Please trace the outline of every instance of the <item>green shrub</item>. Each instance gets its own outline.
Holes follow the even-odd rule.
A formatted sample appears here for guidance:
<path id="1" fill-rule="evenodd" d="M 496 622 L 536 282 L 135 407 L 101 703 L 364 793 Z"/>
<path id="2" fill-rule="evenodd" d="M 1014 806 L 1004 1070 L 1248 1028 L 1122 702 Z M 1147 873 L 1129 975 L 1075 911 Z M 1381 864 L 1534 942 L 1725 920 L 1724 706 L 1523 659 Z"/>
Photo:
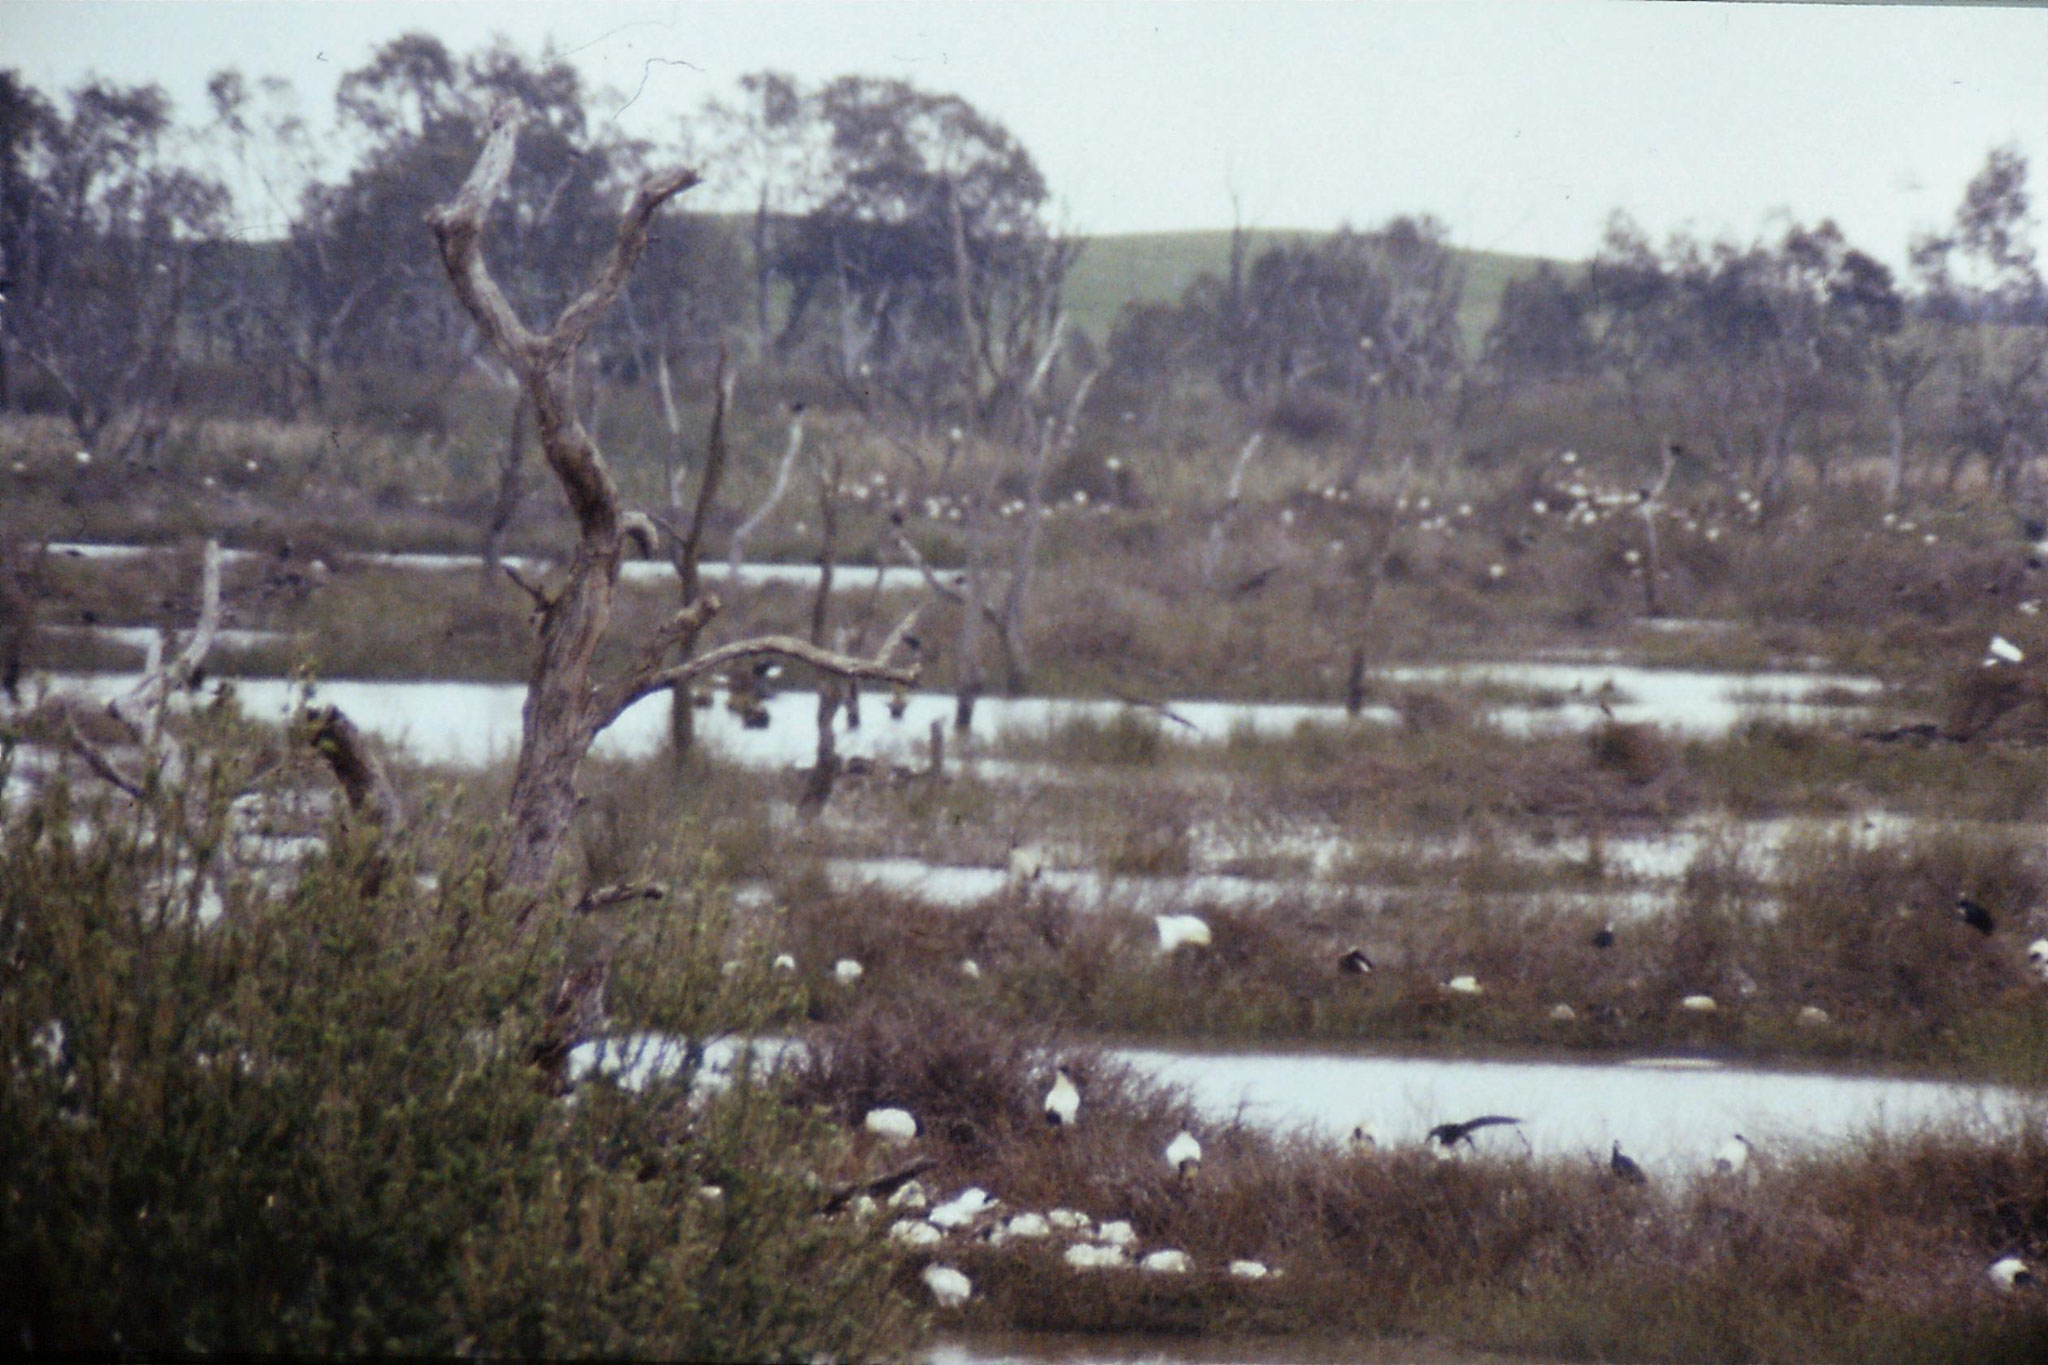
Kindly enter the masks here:
<path id="1" fill-rule="evenodd" d="M 746 1075 L 711 1095 L 674 1076 L 632 1091 L 607 1078 L 586 1081 L 568 1102 L 543 1097 L 522 1057 L 568 926 L 560 898 L 543 900 L 522 932 L 483 872 L 488 833 L 430 809 L 420 823 L 443 834 L 399 842 L 377 891 L 365 891 L 368 849 L 339 825 L 296 875 L 230 877 L 219 917 L 201 923 L 197 844 L 184 832 L 222 829 L 224 800 L 75 806 L 61 785 L 6 815 L 0 841 L 0 1265 L 0 1340 L 30 1352 L 459 1353 L 757 1359 L 900 1354 L 918 1330 L 913 1302 L 892 1287 L 891 1259 L 873 1229 L 818 1217 L 817 1168 L 836 1159 L 837 1134 L 783 1100 L 775 1082 Z M 619 995 L 703 1033 L 755 1024 L 775 1007 L 761 973 L 722 974 L 723 936 L 699 897 L 627 928 Z"/>

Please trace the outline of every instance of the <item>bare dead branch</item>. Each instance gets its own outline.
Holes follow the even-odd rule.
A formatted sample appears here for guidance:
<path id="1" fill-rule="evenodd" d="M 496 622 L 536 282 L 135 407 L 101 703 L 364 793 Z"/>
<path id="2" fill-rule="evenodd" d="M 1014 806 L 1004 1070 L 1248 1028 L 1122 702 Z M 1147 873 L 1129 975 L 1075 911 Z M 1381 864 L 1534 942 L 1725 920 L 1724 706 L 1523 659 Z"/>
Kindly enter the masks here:
<path id="1" fill-rule="evenodd" d="M 67 708 L 63 716 L 64 736 L 69 747 L 80 756 L 97 776 L 133 799 L 143 802 L 147 794 L 142 784 L 124 772 L 103 749 L 85 737 L 77 727 L 76 721 Z"/>
<path id="2" fill-rule="evenodd" d="M 899 667 L 822 648 L 797 637 L 775 635 L 739 640 L 636 680 L 625 688 L 620 710 L 656 690 L 715 672 L 733 663 L 760 657 L 778 657 L 804 663 L 827 673 L 850 680 L 913 684 L 919 675 L 919 666 Z"/>
<path id="3" fill-rule="evenodd" d="M 1161 701 L 1112 688 L 1111 695 L 1130 706 L 1151 711 L 1192 731 L 1199 732 L 1199 726 Z"/>
<path id="4" fill-rule="evenodd" d="M 351 809 L 378 827 L 387 827 L 404 813 L 400 799 L 383 766 L 365 742 L 358 728 L 335 706 L 309 708 L 305 714 L 307 740 L 332 771 Z"/>
<path id="5" fill-rule="evenodd" d="M 804 414 L 799 410 L 791 418 L 785 450 L 770 491 L 758 508 L 734 531 L 728 547 L 728 583 L 737 583 L 746 545 L 773 512 L 786 491 L 794 465 L 803 445 L 804 431 Z"/>
<path id="6" fill-rule="evenodd" d="M 1205 588 L 1213 588 L 1221 562 L 1224 542 L 1241 508 L 1242 483 L 1247 466 L 1256 455 L 1263 442 L 1264 432 L 1260 430 L 1252 433 L 1241 449 L 1233 466 L 1223 505 L 1211 523 L 1201 563 L 1202 580 Z"/>
<path id="7" fill-rule="evenodd" d="M 621 883 L 592 888 L 580 898 L 574 913 L 578 915 L 594 914 L 637 901 L 651 902 L 664 900 L 671 894 L 670 889 L 663 883 Z"/>
<path id="8" fill-rule="evenodd" d="M 533 601 L 537 612 L 544 613 L 551 609 L 556 599 L 542 587 L 526 578 L 516 566 L 508 562 L 500 566 L 505 575 Z"/>
<path id="9" fill-rule="evenodd" d="M 917 648 L 910 633 L 914 628 L 923 610 L 922 605 L 911 609 L 885 639 L 875 656 L 877 663 L 888 664 L 898 650 L 908 643 L 915 653 Z"/>
<path id="10" fill-rule="evenodd" d="M 937 574 L 900 528 L 891 526 L 892 542 L 911 564 L 918 569 L 928 587 L 934 594 L 965 607 L 968 602 L 968 592 L 960 584 L 948 584 Z M 981 609 L 984 616 L 991 624 L 1000 626 L 1000 617 L 991 603 L 982 603 Z"/>

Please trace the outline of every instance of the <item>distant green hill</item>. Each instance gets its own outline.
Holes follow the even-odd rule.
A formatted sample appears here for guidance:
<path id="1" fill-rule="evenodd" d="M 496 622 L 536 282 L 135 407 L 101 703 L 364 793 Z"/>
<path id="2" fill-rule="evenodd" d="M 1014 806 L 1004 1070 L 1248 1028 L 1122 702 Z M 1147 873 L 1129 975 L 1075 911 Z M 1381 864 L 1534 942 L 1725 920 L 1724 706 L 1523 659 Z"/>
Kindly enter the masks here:
<path id="1" fill-rule="evenodd" d="M 1222 274 L 1227 270 L 1231 235 L 1228 229 L 1184 232 L 1107 235 L 1091 238 L 1068 278 L 1067 303 L 1073 323 L 1099 342 L 1106 340 L 1121 308 L 1129 301 L 1172 302 L 1202 273 Z M 1461 319 L 1467 344 L 1475 353 L 1496 315 L 1507 281 L 1533 272 L 1541 258 L 1477 251 L 1460 251 L 1468 270 Z M 1309 231 L 1251 231 L 1250 251 L 1254 255 L 1276 241 L 1297 241 L 1319 235 Z"/>

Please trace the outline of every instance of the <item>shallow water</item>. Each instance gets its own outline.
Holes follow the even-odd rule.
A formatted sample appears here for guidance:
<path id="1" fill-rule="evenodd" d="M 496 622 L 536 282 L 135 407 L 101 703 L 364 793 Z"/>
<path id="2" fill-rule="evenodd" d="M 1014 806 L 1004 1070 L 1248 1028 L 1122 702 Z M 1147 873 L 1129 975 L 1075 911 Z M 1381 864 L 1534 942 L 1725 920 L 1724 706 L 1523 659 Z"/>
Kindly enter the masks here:
<path id="1" fill-rule="evenodd" d="M 519 683 L 339 680 L 320 683 L 317 699 L 339 705 L 361 728 L 430 762 L 474 767 L 510 754 L 517 744 L 526 686 Z M 1818 718 L 1840 714 L 1840 708 L 1814 707 L 1788 700 L 1823 688 L 1876 689 L 1874 681 L 1825 675 L 1754 675 L 1619 669 L 1607 666 L 1494 665 L 1496 677 L 1520 677 L 1537 685 L 1619 678 L 1644 699 L 1614 703 L 1615 710 L 1695 735 L 1721 732 L 1759 710 L 1744 698 L 1764 696 L 1768 713 Z M 697 732 L 707 748 L 747 766 L 784 767 L 807 765 L 815 751 L 815 695 L 792 691 L 766 698 L 769 726 L 749 730 L 721 703 L 699 711 Z M 1348 717 L 1339 705 L 1189 701 L 1170 704 L 1188 724 L 1163 723 L 1162 734 L 1186 742 L 1215 741 L 1237 734 L 1282 739 L 1306 724 L 1337 726 L 1391 721 L 1391 709 L 1370 710 L 1361 718 Z M 947 694 L 913 693 L 901 720 L 890 718 L 880 696 L 867 697 L 858 730 L 838 721 L 840 755 L 911 767 L 923 766 L 932 722 L 950 728 L 955 700 Z M 985 697 L 978 705 L 975 743 L 1044 735 L 1066 722 L 1108 723 L 1131 709 L 1119 700 Z M 656 752 L 666 737 L 668 697 L 662 693 L 642 700 L 599 737 L 593 752 L 601 757 L 641 758 Z M 1499 707 L 1488 713 L 1509 730 L 1569 729 L 1599 724 L 1602 712 L 1591 702 L 1553 708 Z M 251 715 L 281 718 L 290 706 L 293 684 L 284 679 L 242 678 L 234 685 Z M 134 684 L 132 676 L 80 675 L 55 678 L 56 685 L 102 698 Z M 951 762 L 967 746 L 949 741 Z"/>
<path id="2" fill-rule="evenodd" d="M 1998 1118 L 2025 1107 L 2025 1096 L 1995 1085 L 1725 1068 L 1681 1058 L 1670 1063 L 1588 1065 L 1467 1061 L 1304 1053 L 1206 1053 L 1130 1050 L 1119 1054 L 1148 1076 L 1186 1086 L 1200 1109 L 1220 1120 L 1238 1113 L 1261 1127 L 1342 1138 L 1359 1125 L 1372 1125 L 1392 1144 L 1417 1143 L 1433 1125 L 1493 1113 L 1521 1118 L 1522 1124 L 1488 1129 L 1478 1138 L 1483 1151 L 1605 1160 L 1615 1139 L 1654 1177 L 1708 1170 L 1718 1147 L 1739 1131 L 1767 1155 L 1839 1143 L 1872 1129 L 1896 1131 Z"/>
<path id="3" fill-rule="evenodd" d="M 1245 1339 L 1131 1334 L 981 1333 L 944 1337 L 930 1344 L 919 1358 L 927 1365 L 1535 1365 L 1529 1358 L 1477 1353 L 1406 1340 L 1381 1341 L 1290 1336 Z"/>
<path id="4" fill-rule="evenodd" d="M 480 570 L 482 562 L 480 555 L 408 552 L 351 552 L 342 556 L 354 562 L 384 567 L 446 572 Z M 801 587 L 814 587 L 820 573 L 816 564 L 742 563 L 738 580 L 747 585 L 783 584 Z M 117 561 L 145 556 L 167 547 L 79 542 L 54 542 L 48 547 L 51 554 L 73 558 Z M 621 564 L 621 580 L 632 585 L 674 582 L 674 568 L 665 561 L 629 560 Z M 882 585 L 885 591 L 911 591 L 924 587 L 923 573 L 912 567 L 899 565 L 882 568 Z M 876 580 L 875 566 L 839 565 L 835 572 L 835 584 L 848 588 L 870 589 Z M 506 556 L 502 562 L 527 574 L 546 570 L 551 561 L 523 556 Z M 726 581 L 730 567 L 722 560 L 702 563 L 699 573 L 707 581 Z M 229 563 L 265 556 L 255 550 L 225 549 L 222 560 Z M 941 572 L 940 578 L 958 577 Z"/>
<path id="5" fill-rule="evenodd" d="M 1616 1140 L 1654 1178 L 1676 1178 L 1710 1170 L 1717 1149 L 1739 1132 L 1755 1144 L 1759 1162 L 1841 1143 L 1877 1130 L 1897 1133 L 2000 1121 L 2043 1101 L 1993 1084 L 1758 1070 L 1681 1057 L 1599 1065 L 1480 1061 L 1306 1052 L 1206 1052 L 1121 1048 L 1108 1051 L 1146 1077 L 1186 1088 L 1198 1108 L 1219 1123 L 1237 1117 L 1260 1128 L 1344 1140 L 1357 1126 L 1369 1127 L 1383 1146 L 1415 1146 L 1438 1123 L 1497 1113 L 1522 1121 L 1481 1131 L 1476 1144 L 1483 1154 L 1605 1161 Z M 636 1086 L 652 1075 L 673 1075 L 681 1063 L 681 1048 L 661 1035 L 635 1033 L 600 1048 L 588 1043 L 571 1057 L 574 1075 L 601 1068 Z M 728 1076 L 740 1049 L 728 1040 L 707 1050 L 706 1071 Z M 756 1045 L 763 1062 L 780 1056 L 793 1044 L 778 1038 Z"/>

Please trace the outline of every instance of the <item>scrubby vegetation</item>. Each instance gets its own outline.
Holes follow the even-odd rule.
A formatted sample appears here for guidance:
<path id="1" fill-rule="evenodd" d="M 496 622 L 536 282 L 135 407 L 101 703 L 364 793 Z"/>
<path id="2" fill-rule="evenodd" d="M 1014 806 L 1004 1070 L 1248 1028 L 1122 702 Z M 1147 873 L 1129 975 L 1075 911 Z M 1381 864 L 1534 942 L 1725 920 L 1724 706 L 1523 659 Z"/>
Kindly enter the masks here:
<path id="1" fill-rule="evenodd" d="M 924 1309 L 893 1284 L 887 1250 L 871 1230 L 819 1218 L 818 1174 L 836 1160 L 845 1137 L 792 1101 L 783 1086 L 742 1073 L 716 1092 L 674 1076 L 632 1092 L 593 1078 L 567 1104 L 540 1093 L 524 1054 L 542 984 L 559 964 L 513 940 L 486 878 L 473 811 L 433 809 L 366 891 L 364 846 L 336 824 L 325 847 L 279 877 L 233 876 L 209 920 L 196 867 L 211 855 L 187 831 L 230 829 L 232 812 L 172 799 L 138 808 L 83 801 L 61 785 L 8 812 L 0 834 L 0 940 L 6 944 L 8 989 L 0 995 L 0 1257 L 9 1285 L 0 1336 L 25 1353 L 611 1356 L 705 1359 L 886 1358 L 907 1349 Z M 622 989 L 643 1016 L 699 1040 L 783 1019 L 788 1008 L 764 973 L 728 978 L 719 971 L 733 931 L 702 882 L 635 927 Z M 530 913 L 561 917 L 566 907 L 548 897 Z"/>

